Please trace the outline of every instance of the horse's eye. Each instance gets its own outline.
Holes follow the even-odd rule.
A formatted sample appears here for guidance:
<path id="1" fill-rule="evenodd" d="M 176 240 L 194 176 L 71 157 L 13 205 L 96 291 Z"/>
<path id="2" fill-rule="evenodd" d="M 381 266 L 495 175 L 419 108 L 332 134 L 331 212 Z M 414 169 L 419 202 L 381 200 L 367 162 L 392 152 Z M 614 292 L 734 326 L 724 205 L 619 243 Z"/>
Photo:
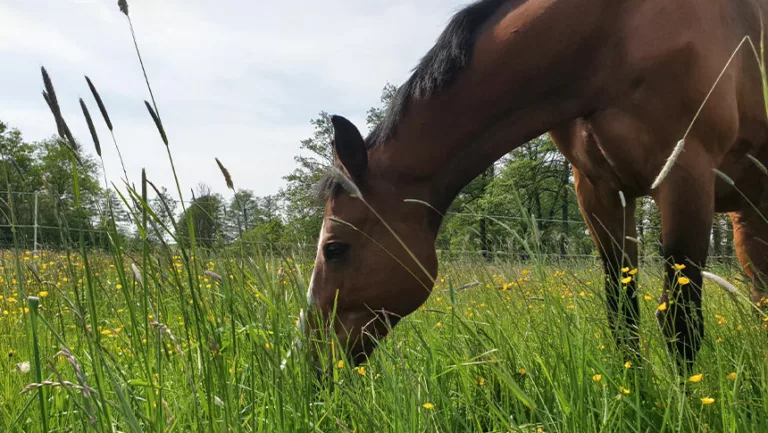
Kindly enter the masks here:
<path id="1" fill-rule="evenodd" d="M 326 244 L 323 249 L 323 253 L 324 257 L 327 262 L 337 262 L 343 259 L 346 255 L 349 249 L 349 245 L 345 243 L 337 242 L 332 242 Z"/>

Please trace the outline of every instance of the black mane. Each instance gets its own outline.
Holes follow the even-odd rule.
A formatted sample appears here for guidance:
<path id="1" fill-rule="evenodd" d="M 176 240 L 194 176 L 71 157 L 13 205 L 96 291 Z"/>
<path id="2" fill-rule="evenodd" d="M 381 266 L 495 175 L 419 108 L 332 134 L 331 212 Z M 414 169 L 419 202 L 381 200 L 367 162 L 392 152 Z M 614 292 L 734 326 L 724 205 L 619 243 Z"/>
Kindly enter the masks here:
<path id="1" fill-rule="evenodd" d="M 399 89 L 391 102 L 384 118 L 369 135 L 366 140 L 366 147 L 370 149 L 394 135 L 398 123 L 407 110 L 411 100 L 428 98 L 451 84 L 461 70 L 469 64 L 478 32 L 485 22 L 504 4 L 511 0 L 477 0 L 454 15 L 433 46 L 414 69 L 412 75 Z M 314 195 L 319 201 L 323 202 L 341 192 L 343 184 L 339 177 L 344 175 L 340 167 L 330 168 L 314 187 Z"/>
<path id="2" fill-rule="evenodd" d="M 394 133 L 398 122 L 407 110 L 409 102 L 414 98 L 425 99 L 451 84 L 461 70 L 470 62 L 477 35 L 482 26 L 507 0 L 478 0 L 455 14 L 437 40 L 436 44 L 421 60 L 414 70 L 412 75 L 400 88 L 391 102 L 384 118 L 366 139 L 366 146 L 370 148 L 391 137 Z"/>

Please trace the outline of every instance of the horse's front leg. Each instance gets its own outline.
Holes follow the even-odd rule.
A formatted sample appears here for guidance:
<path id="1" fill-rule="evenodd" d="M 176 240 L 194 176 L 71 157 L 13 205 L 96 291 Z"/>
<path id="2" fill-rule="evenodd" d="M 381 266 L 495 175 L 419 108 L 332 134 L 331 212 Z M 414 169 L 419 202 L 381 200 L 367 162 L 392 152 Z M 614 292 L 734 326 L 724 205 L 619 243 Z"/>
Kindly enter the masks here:
<path id="1" fill-rule="evenodd" d="M 714 211 L 714 191 L 715 177 L 710 157 L 697 142 L 690 140 L 677 162 L 663 182 L 653 193 L 662 216 L 662 239 L 664 248 L 665 268 L 664 290 L 657 313 L 657 317 L 667 339 L 670 350 L 676 357 L 682 373 L 691 366 L 700 348 L 704 334 L 702 307 L 702 271 L 706 263 Z"/>
<path id="2" fill-rule="evenodd" d="M 609 324 L 619 348 L 624 354 L 625 361 L 634 361 L 638 359 L 639 351 L 639 301 L 637 295 L 636 269 L 637 263 L 637 245 L 626 237 L 636 238 L 635 200 L 626 198 L 622 201 L 619 190 L 603 185 L 592 184 L 578 169 L 574 168 L 574 180 L 580 208 L 591 235 L 600 253 L 605 274 L 605 286 Z"/>

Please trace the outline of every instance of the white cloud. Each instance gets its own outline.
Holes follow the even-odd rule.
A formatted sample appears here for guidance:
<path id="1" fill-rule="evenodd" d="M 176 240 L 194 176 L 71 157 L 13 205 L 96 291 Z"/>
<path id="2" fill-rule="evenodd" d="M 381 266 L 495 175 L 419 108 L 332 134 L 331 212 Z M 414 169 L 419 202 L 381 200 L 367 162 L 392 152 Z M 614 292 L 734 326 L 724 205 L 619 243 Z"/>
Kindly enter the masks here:
<path id="1" fill-rule="evenodd" d="M 435 40 L 452 13 L 465 1 L 341 0 L 276 2 L 272 1 L 130 0 L 130 8 L 142 52 L 169 137 L 184 191 L 203 181 L 222 192 L 224 187 L 212 158 L 219 157 L 231 171 L 236 183 L 261 195 L 275 193 L 283 183 L 281 177 L 291 172 L 299 141 L 311 135 L 312 128 L 308 121 L 321 110 L 338 112 L 361 121 L 367 108 L 378 102 L 379 93 L 386 82 L 400 83 Z M 130 37 L 127 22 L 112 0 L 75 0 L 68 2 L 41 0 L 11 0 L 0 5 L 0 63 L 4 66 L 0 85 L 0 120 L 21 129 L 27 139 L 37 140 L 50 136 L 56 129 L 42 99 L 39 67 L 44 64 L 51 74 L 70 127 L 85 144 L 90 140 L 77 105 L 77 97 L 83 97 L 99 118 L 82 76 L 87 73 L 98 87 L 110 113 L 130 175 L 137 180 L 142 166 L 157 183 L 171 187 L 173 182 L 164 148 L 142 102 L 149 98 Z M 112 145 L 102 145 L 109 176 L 117 182 L 121 169 Z M 97 121 L 102 140 L 108 143 L 106 127 Z"/>

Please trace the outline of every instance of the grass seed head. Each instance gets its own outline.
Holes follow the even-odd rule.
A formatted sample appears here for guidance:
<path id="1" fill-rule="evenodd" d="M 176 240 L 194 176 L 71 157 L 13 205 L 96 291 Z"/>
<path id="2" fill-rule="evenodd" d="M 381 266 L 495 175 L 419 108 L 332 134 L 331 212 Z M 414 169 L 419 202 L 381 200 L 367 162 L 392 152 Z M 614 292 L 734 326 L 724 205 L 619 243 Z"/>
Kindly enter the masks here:
<path id="1" fill-rule="evenodd" d="M 110 131 L 113 131 L 113 126 L 107 111 L 103 102 L 97 90 L 88 76 L 85 76 L 87 83 L 107 126 Z"/>
<path id="2" fill-rule="evenodd" d="M 234 185 L 230 174 L 228 170 L 224 166 L 218 158 L 214 158 L 217 164 L 225 179 L 226 184 L 229 189 L 234 191 Z"/>
<path id="3" fill-rule="evenodd" d="M 152 106 L 149 102 L 145 100 L 145 105 L 149 112 L 158 130 L 165 145 L 168 146 L 168 140 L 161 120 L 156 113 Z"/>
<path id="4" fill-rule="evenodd" d="M 86 105 L 82 98 L 78 99 L 84 116 L 96 150 L 97 155 L 100 157 L 102 156 L 101 148 L 98 136 L 93 123 L 92 118 Z"/>

